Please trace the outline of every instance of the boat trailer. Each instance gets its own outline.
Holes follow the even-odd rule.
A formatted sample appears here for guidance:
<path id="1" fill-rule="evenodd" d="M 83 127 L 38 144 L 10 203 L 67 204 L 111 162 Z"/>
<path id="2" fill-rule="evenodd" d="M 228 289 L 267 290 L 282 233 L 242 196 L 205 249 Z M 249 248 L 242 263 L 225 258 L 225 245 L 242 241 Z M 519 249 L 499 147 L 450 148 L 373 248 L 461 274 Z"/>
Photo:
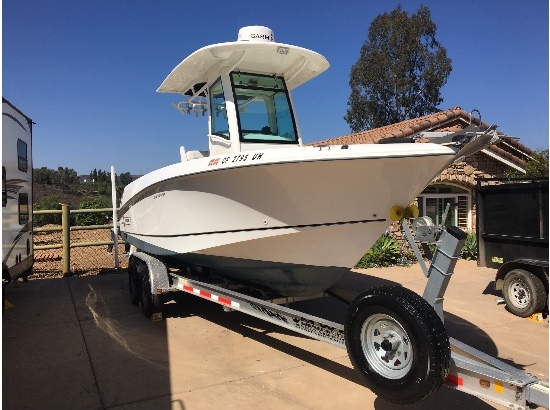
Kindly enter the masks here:
<path id="1" fill-rule="evenodd" d="M 198 279 L 190 267 L 184 271 L 173 271 L 154 256 L 138 251 L 131 253 L 128 271 L 131 302 L 140 306 L 143 313 L 154 321 L 162 320 L 162 295 L 170 292 L 183 291 L 221 305 L 225 311 L 238 311 L 346 350 L 355 368 L 367 386 L 377 395 L 397 404 L 409 404 L 423 400 L 444 385 L 516 410 L 537 407 L 549 408 L 549 384 L 535 377 L 459 341 L 448 337 L 443 324 L 443 305 L 444 295 L 467 235 L 460 228 L 437 226 L 424 217 L 411 219 L 416 240 L 422 244 L 433 243 L 437 245 L 429 267 L 425 265 L 406 218 L 402 220 L 402 227 L 428 280 L 422 297 L 400 286 L 383 286 L 366 290 L 355 298 L 336 286 L 317 296 L 333 296 L 349 304 L 346 325 L 337 323 L 289 308 L 289 304 L 310 298 L 290 297 L 272 298 L 265 292 L 251 296 L 244 293 L 242 285 L 233 290 L 227 281 Z"/>

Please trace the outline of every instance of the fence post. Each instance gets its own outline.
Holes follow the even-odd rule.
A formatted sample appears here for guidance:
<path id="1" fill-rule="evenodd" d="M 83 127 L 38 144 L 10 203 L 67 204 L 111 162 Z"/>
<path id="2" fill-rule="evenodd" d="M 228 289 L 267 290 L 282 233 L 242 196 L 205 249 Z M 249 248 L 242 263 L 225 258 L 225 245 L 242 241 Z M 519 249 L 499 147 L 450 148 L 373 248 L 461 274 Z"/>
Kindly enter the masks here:
<path id="1" fill-rule="evenodd" d="M 70 265 L 70 206 L 66 204 L 62 204 L 62 235 L 63 257 L 62 256 L 63 264 L 63 277 L 67 277 L 71 276 Z"/>

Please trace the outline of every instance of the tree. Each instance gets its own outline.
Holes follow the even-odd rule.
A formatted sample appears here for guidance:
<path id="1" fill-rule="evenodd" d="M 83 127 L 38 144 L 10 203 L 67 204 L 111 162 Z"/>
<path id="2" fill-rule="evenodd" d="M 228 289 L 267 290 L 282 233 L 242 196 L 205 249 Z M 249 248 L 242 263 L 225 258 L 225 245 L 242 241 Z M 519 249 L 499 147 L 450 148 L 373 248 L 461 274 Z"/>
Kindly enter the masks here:
<path id="1" fill-rule="evenodd" d="M 67 168 L 58 167 L 57 171 L 44 167 L 39 168 L 33 168 L 33 181 L 38 184 L 47 185 L 51 185 L 56 186 L 65 190 L 69 190 L 73 186 L 79 184 L 79 179 L 75 170 Z"/>
<path id="2" fill-rule="evenodd" d="M 90 172 L 90 178 L 94 183 L 97 182 L 98 175 L 97 170 L 95 167 L 94 170 Z"/>
<path id="3" fill-rule="evenodd" d="M 98 225 L 106 224 L 111 213 L 107 212 L 98 212 L 100 213 L 77 214 L 76 220 L 77 224 L 81 226 Z M 81 202 L 79 208 L 82 209 L 100 209 L 109 208 L 112 206 L 110 200 L 104 197 L 99 197 L 92 199 Z"/>
<path id="4" fill-rule="evenodd" d="M 124 186 L 125 186 L 132 182 L 132 178 L 129 172 L 125 172 L 127 173 L 121 173 L 119 177 L 119 182 Z"/>
<path id="5" fill-rule="evenodd" d="M 65 190 L 69 189 L 73 185 L 78 184 L 79 180 L 78 176 L 75 170 L 67 168 L 68 167 L 62 168 L 64 167 L 58 167 L 58 170 L 54 174 L 54 184 L 60 187 Z"/>
<path id="6" fill-rule="evenodd" d="M 61 208 L 60 199 L 59 195 L 47 195 L 42 198 L 33 204 L 33 210 L 60 210 Z M 36 227 L 42 226 L 48 224 L 52 224 L 61 225 L 61 214 L 42 214 L 33 216 L 33 225 Z"/>
<path id="7" fill-rule="evenodd" d="M 549 177 L 549 149 L 537 149 L 533 154 L 531 158 L 526 163 L 525 169 L 526 173 L 524 176 L 532 178 L 541 177 Z"/>
<path id="8" fill-rule="evenodd" d="M 514 170 L 509 170 L 505 172 L 506 177 L 513 178 L 549 178 L 549 149 L 547 148 L 545 149 L 539 149 L 535 150 L 532 154 L 526 161 L 525 169 L 525 173 Z"/>
<path id="9" fill-rule="evenodd" d="M 35 183 L 47 185 L 52 185 L 54 179 L 54 175 L 55 171 L 52 170 L 45 167 L 40 167 L 42 168 L 35 168 L 33 171 L 33 182 Z"/>
<path id="10" fill-rule="evenodd" d="M 352 66 L 350 77 L 351 93 L 348 102 L 349 110 L 344 118 L 353 132 L 379 127 L 430 114 L 437 111 L 437 107 L 442 101 L 440 90 L 445 83 L 452 69 L 451 61 L 447 56 L 446 50 L 435 38 L 436 26 L 427 7 L 423 5 L 411 16 L 398 5 L 392 12 L 379 15 L 373 20 L 369 28 L 368 37 L 361 48 L 359 60 Z"/>

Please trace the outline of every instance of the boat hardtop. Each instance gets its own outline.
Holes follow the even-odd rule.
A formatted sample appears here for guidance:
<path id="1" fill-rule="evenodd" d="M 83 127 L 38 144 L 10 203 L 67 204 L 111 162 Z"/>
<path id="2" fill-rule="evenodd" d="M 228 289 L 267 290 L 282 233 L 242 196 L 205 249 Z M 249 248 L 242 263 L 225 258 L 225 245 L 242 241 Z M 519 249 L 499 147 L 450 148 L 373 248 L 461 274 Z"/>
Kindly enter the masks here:
<path id="1" fill-rule="evenodd" d="M 302 146 L 302 139 L 294 113 L 290 91 L 320 74 L 329 67 L 329 63 L 322 55 L 305 48 L 275 42 L 272 29 L 261 26 L 249 26 L 240 29 L 237 41 L 210 45 L 197 50 L 175 67 L 156 91 L 166 93 L 180 93 L 188 98 L 174 105 L 182 114 L 209 115 L 209 151 L 181 151 L 182 162 L 192 159 L 238 152 Z"/>
<path id="2" fill-rule="evenodd" d="M 203 47 L 193 53 L 176 66 L 159 87 L 156 92 L 171 93 L 179 93 L 191 96 L 198 92 L 204 93 L 204 87 L 220 76 L 219 71 L 222 66 L 246 72 L 251 72 L 284 77 L 288 89 L 291 90 L 310 80 L 328 69 L 329 64 L 325 57 L 314 51 L 297 46 L 274 42 L 274 34 L 269 28 L 261 26 L 249 26 L 240 29 L 237 41 L 216 44 Z"/>

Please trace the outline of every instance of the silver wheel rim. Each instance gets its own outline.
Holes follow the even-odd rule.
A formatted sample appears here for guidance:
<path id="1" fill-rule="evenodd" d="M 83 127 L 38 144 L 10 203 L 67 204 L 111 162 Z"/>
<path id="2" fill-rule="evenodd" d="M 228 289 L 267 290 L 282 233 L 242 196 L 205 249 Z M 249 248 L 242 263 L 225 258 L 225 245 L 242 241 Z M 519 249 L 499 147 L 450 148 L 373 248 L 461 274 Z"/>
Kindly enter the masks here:
<path id="1" fill-rule="evenodd" d="M 376 314 L 369 317 L 363 324 L 361 331 L 361 344 L 365 357 L 372 368 L 378 373 L 388 379 L 398 379 L 403 377 L 409 372 L 413 362 L 413 350 L 410 339 L 406 332 L 399 322 L 390 316 L 383 314 Z"/>
<path id="2" fill-rule="evenodd" d="M 508 289 L 509 298 L 517 307 L 521 308 L 525 308 L 529 306 L 530 300 L 530 295 L 529 288 L 520 280 L 513 280 Z"/>

